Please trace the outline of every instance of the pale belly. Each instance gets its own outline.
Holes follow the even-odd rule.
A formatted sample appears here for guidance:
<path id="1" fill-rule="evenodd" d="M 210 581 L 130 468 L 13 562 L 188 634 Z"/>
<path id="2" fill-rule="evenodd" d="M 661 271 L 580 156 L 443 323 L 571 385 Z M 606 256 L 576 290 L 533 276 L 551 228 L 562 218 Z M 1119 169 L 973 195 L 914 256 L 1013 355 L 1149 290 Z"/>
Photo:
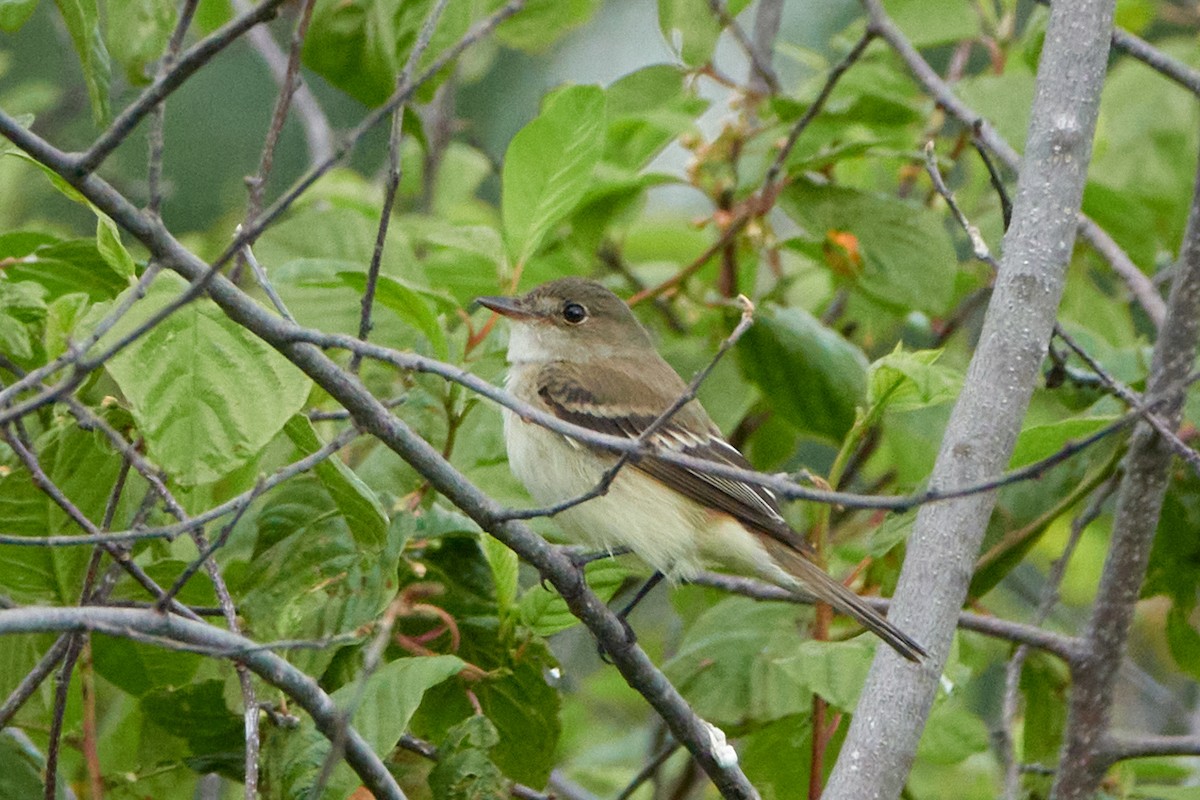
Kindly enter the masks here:
<path id="1" fill-rule="evenodd" d="M 680 495 L 627 464 L 618 474 L 607 493 L 571 508 L 553 517 L 569 538 L 600 551 L 628 548 L 657 570 L 676 580 L 685 580 L 711 566 L 777 580 L 780 570 L 755 537 L 727 515 L 712 511 Z M 570 444 L 564 458 L 566 438 L 534 423 L 525 422 L 507 408 L 504 412 L 505 435 L 510 467 L 539 505 L 552 505 L 583 494 L 595 487 L 606 469 L 617 459 Z"/>

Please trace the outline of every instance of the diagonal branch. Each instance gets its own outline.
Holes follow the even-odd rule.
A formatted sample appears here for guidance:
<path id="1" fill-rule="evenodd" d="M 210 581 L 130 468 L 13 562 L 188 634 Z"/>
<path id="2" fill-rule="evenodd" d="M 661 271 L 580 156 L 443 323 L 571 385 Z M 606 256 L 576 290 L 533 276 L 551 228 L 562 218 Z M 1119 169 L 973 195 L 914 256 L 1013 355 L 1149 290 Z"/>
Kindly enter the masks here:
<path id="1" fill-rule="evenodd" d="M 206 654 L 235 653 L 236 661 L 245 665 L 267 683 L 280 689 L 309 713 L 321 733 L 330 739 L 340 728 L 340 715 L 334 702 L 315 681 L 282 658 L 243 636 L 207 624 L 147 610 L 98 607 L 27 607 L 0 611 L 0 635 L 19 633 L 52 632 L 98 633 L 123 638 L 138 634 L 151 636 L 185 649 Z M 357 731 L 346 727 L 346 760 L 374 796 L 386 800 L 404 800 L 405 796 L 381 760 Z"/>

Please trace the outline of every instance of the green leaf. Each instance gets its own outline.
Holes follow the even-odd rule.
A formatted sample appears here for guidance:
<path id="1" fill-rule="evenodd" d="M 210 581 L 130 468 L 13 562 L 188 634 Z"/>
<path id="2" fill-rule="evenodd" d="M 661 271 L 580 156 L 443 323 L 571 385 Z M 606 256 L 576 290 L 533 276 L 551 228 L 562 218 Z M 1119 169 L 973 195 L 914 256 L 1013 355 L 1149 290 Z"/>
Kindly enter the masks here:
<path id="1" fill-rule="evenodd" d="M 68 344 L 74 337 L 73 333 L 76 326 L 84 317 L 89 307 L 87 294 L 73 293 L 58 297 L 48 305 L 43 336 L 43 345 L 48 361 L 56 358 L 65 352 Z"/>
<path id="2" fill-rule="evenodd" d="M 175 25 L 177 5 L 169 0 L 121 0 L 106 4 L 107 20 L 107 42 L 114 57 L 124 69 L 126 78 L 132 85 L 141 85 L 149 82 L 155 62 L 165 53 L 171 33 Z"/>
<path id="3" fill-rule="evenodd" d="M 317 476 L 305 475 L 288 481 L 269 492 L 253 522 L 256 536 L 249 568 L 228 580 L 240 611 L 260 639 L 316 639 L 356 632 L 365 624 L 377 618 L 395 595 L 400 546 L 408 536 L 403 524 L 389 529 L 387 544 L 382 551 L 360 547 L 345 516 Z M 337 652 L 335 647 L 294 652 L 289 658 L 311 674 L 321 674 Z"/>
<path id="4" fill-rule="evenodd" d="M 129 286 L 129 281 L 114 270 L 98 248 L 97 243 L 87 238 L 53 243 L 39 247 L 5 270 L 10 279 L 16 281 L 35 281 L 47 289 L 50 299 L 81 292 L 94 302 L 112 299 Z"/>
<path id="5" fill-rule="evenodd" d="M 884 7 L 912 43 L 918 47 L 927 47 L 979 36 L 979 22 L 969 5 L 957 3 L 930 3 L 925 0 L 885 0 Z"/>
<path id="6" fill-rule="evenodd" d="M 108 52 L 103 39 L 99 11 L 96 0 L 55 0 L 81 63 L 96 126 L 105 125 L 110 117 L 110 107 L 109 88 L 111 76 L 111 66 Z"/>
<path id="7" fill-rule="evenodd" d="M 196 673 L 204 659 L 201 655 L 173 650 L 115 637 L 95 637 L 92 644 L 94 662 L 97 673 L 115 686 L 139 698 L 153 690 L 185 688 Z"/>
<path id="8" fill-rule="evenodd" d="M 533 54 L 544 53 L 570 31 L 586 23 L 594 14 L 599 5 L 599 0 L 529 0 L 519 12 L 503 22 L 496 30 L 496 39 L 503 44 Z M 503 2 L 491 2 L 497 9 Z"/>
<path id="9" fill-rule="evenodd" d="M 875 642 L 868 637 L 861 636 L 840 642 L 808 641 L 801 643 L 794 655 L 778 661 L 777 666 L 795 680 L 797 685 L 820 696 L 833 706 L 847 712 L 853 712 L 875 652 Z"/>
<path id="10" fill-rule="evenodd" d="M 97 210 L 97 234 L 96 239 L 97 249 L 104 260 L 117 274 L 129 279 L 136 277 L 136 266 L 131 255 L 122 243 L 119 230 L 111 218 Z"/>
<path id="11" fill-rule="evenodd" d="M 29 281 L 21 282 L 5 281 L 0 284 L 0 353 L 20 363 L 27 363 L 34 355 L 33 344 L 47 313 L 47 306 L 44 299 L 45 289 L 38 284 Z"/>
<path id="12" fill-rule="evenodd" d="M 162 729 L 186 742 L 189 755 L 193 757 L 204 757 L 206 771 L 218 771 L 232 777 L 241 775 L 244 747 L 244 725 L 241 715 L 230 710 L 224 698 L 224 680 L 210 679 L 175 689 L 154 691 L 143 698 L 140 705 L 146 718 Z"/>
<path id="13" fill-rule="evenodd" d="M 687 631 L 677 653 L 663 668 L 668 678 L 681 691 L 702 717 L 719 726 L 735 726 L 764 722 L 807 711 L 812 705 L 807 685 L 797 672 L 793 657 L 801 643 L 797 635 L 801 620 L 811 612 L 792 603 L 760 603 L 747 598 L 735 597 L 723 600 L 702 614 Z"/>
<path id="14" fill-rule="evenodd" d="M 394 92 L 398 76 L 434 3 L 430 0 L 383 0 L 371 3 L 353 3 L 342 0 L 318 0 L 302 52 L 304 64 L 335 86 L 368 106 L 379 106 Z M 470 22 L 471 3 L 450 3 L 441 18 L 420 65 L 427 65 L 463 34 Z M 422 88 L 424 93 L 431 92 L 441 80 L 440 76 Z"/>
<path id="15" fill-rule="evenodd" d="M 942 350 L 904 351 L 899 343 L 895 350 L 871 364 L 868 381 L 867 405 L 872 409 L 885 407 L 893 411 L 907 411 L 935 405 L 953 400 L 961 389 L 962 375 L 955 370 L 935 364 L 941 356 Z"/>
<path id="16" fill-rule="evenodd" d="M 660 29 L 669 46 L 689 68 L 699 67 L 709 61 L 721 32 L 720 24 L 706 0 L 658 0 L 658 13 Z"/>
<path id="17" fill-rule="evenodd" d="M 1129 796 L 1138 800 L 1200 800 L 1200 787 L 1194 786 L 1170 786 L 1150 785 L 1135 787 Z"/>
<path id="18" fill-rule="evenodd" d="M 181 484 L 211 483 L 255 457 L 306 401 L 310 381 L 272 348 L 226 316 L 212 301 L 202 297 L 174 312 L 107 362 L 106 367 L 128 400 L 151 456 Z M 172 273 L 163 273 L 100 343 L 100 348 L 135 329 L 185 291 L 187 283 Z"/>
<path id="19" fill-rule="evenodd" d="M 1195 680 L 1200 678 L 1200 635 L 1189 621 L 1190 609 L 1174 605 L 1167 614 L 1166 637 L 1172 657 L 1177 665 Z"/>
<path id="20" fill-rule="evenodd" d="M 381 503 L 373 491 L 335 454 L 319 463 L 313 471 L 338 507 L 357 543 L 366 550 L 381 551 L 386 541 L 389 520 Z M 284 432 L 293 443 L 302 456 L 310 455 L 324 446 L 310 420 L 302 414 L 296 414 L 284 425 Z"/>
<path id="21" fill-rule="evenodd" d="M 518 576 L 519 560 L 515 552 L 490 535 L 484 535 L 483 540 L 483 550 L 491 568 L 500 618 L 502 621 L 506 619 L 515 605 L 518 588 Z"/>
<path id="22" fill-rule="evenodd" d="M 20 29 L 30 17 L 37 6 L 38 0 L 0 0 L 0 32 L 13 33 Z"/>
<path id="23" fill-rule="evenodd" d="M 1022 760 L 1026 763 L 1050 766 L 1057 763 L 1067 716 L 1066 702 L 1070 684 L 1070 676 L 1064 665 L 1046 654 L 1031 650 L 1021 676 L 1020 687 L 1024 702 L 1024 718 L 1022 728 Z M 1048 797 L 1053 776 L 1030 773 L 1024 777 L 1024 786 L 1035 796 Z"/>
<path id="24" fill-rule="evenodd" d="M 397 0 L 375 3 L 347 3 L 340 0 L 320 0 L 316 4 L 302 53 L 304 64 L 332 84 L 368 106 L 380 105 L 395 88 L 395 77 L 400 67 L 396 53 L 397 32 L 395 28 L 399 4 Z"/>
<path id="25" fill-rule="evenodd" d="M 93 520 L 101 519 L 111 491 L 120 469 L 121 460 L 101 433 L 85 431 L 66 423 L 35 439 L 34 448 L 43 471 L 83 514 Z M 76 604 L 90 548 L 78 547 L 56 548 L 0 545 L 0 586 L 6 596 L 17 602 Z M 10 455 L 5 469 L 0 471 L 0 527 L 5 533 L 24 536 L 79 534 L 81 529 L 58 505 L 33 484 L 29 472 Z"/>
<path id="26" fill-rule="evenodd" d="M 803 756 L 812 752 L 812 722 L 810 713 L 798 713 L 775 720 L 743 737 L 740 748 L 739 761 L 747 776 L 765 798 L 784 798 L 794 796 L 800 787 L 808 787 L 812 758 Z"/>
<path id="27" fill-rule="evenodd" d="M 933 763 L 946 765 L 958 763 L 973 755 L 986 751 L 990 742 L 987 726 L 980 717 L 970 711 L 957 695 L 935 704 L 918 746 L 918 758 Z"/>
<path id="28" fill-rule="evenodd" d="M 1060 451 L 1069 443 L 1081 440 L 1114 422 L 1117 418 L 1113 416 L 1099 416 L 1097 417 L 1077 417 L 1065 419 L 1041 425 L 1035 425 L 1024 429 L 1019 436 L 1008 468 L 1015 469 L 1042 460 Z"/>
<path id="29" fill-rule="evenodd" d="M 890 197 L 880 196 L 840 186 L 824 185 L 798 179 L 785 190 L 781 199 L 785 212 L 806 229 L 809 246 L 817 249 L 816 257 L 825 261 L 835 274 L 877 302 L 900 313 L 918 310 L 937 315 L 948 311 L 954 299 L 957 259 L 941 216 L 926 208 Z"/>
<path id="30" fill-rule="evenodd" d="M 16 728 L 8 727 L 0 731 L 0 798 L 31 798 L 44 796 L 45 790 L 42 776 L 46 767 L 44 757 L 25 736 L 18 737 Z M 58 785 L 58 797 L 67 798 L 62 781 Z"/>
<path id="31" fill-rule="evenodd" d="M 856 408 L 866 396 L 868 362 L 861 350 L 822 324 L 808 312 L 798 308 L 762 309 L 737 346 L 741 364 L 748 380 L 759 387 L 770 407 L 799 429 L 839 441 L 854 423 Z"/>
<path id="32" fill-rule="evenodd" d="M 449 348 L 443 327 L 429 301 L 420 291 L 396 279 L 379 274 L 376 285 L 376 301 L 397 314 L 404 322 L 420 331 L 429 341 L 435 356 L 443 361 L 449 359 Z M 336 274 L 344 283 L 361 293 L 366 288 L 366 275 L 360 271 L 343 271 Z"/>
<path id="33" fill-rule="evenodd" d="M 474 715 L 453 728 L 439 748 L 439 761 L 430 773 L 428 781 L 434 800 L 500 800 L 509 796 L 510 788 L 499 768 L 491 761 L 488 754 L 500 741 L 500 736 L 493 724 L 485 717 Z"/>
<path id="34" fill-rule="evenodd" d="M 429 689 L 461 671 L 466 664 L 456 656 L 443 655 L 398 659 L 382 666 L 363 684 L 356 679 L 332 693 L 331 697 L 340 709 L 354 708 L 351 724 L 380 757 L 387 757 L 407 729 L 411 716 Z M 321 764 L 331 745 L 316 729 L 310 718 L 305 717 L 299 730 L 291 733 L 282 766 L 289 797 L 305 797 L 317 778 Z M 342 799 L 348 797 L 361 783 L 361 779 L 340 759 L 321 797 Z"/>
<path id="35" fill-rule="evenodd" d="M 580 622 L 569 610 L 566 603 L 556 591 L 539 583 L 529 588 L 522 596 L 519 603 L 521 621 L 539 636 L 547 637 L 576 625 Z M 615 559 L 604 559 L 592 562 L 585 567 L 585 575 L 588 585 L 599 598 L 606 602 L 612 598 L 628 576 L 628 570 Z"/>
<path id="36" fill-rule="evenodd" d="M 586 193 L 603 147 L 603 127 L 605 123 L 605 98 L 603 90 L 593 86 L 577 86 L 562 90 L 549 100 L 541 114 L 519 131 L 510 144 L 505 156 L 502 175 L 502 206 L 505 235 L 510 256 L 516 263 L 523 263 L 536 251 L 550 230 L 571 212 Z"/>
<path id="37" fill-rule="evenodd" d="M 1165 496 L 1150 557 L 1146 580 L 1141 591 L 1141 597 L 1145 598 L 1164 593 L 1173 599 L 1176 608 L 1190 608 L 1194 605 L 1197 591 L 1200 586 L 1200 535 L 1180 535 L 1179 531 L 1200 531 L 1200 479 L 1190 473 L 1172 482 Z"/>
<path id="38" fill-rule="evenodd" d="M 607 91 L 608 124 L 604 157 L 605 162 L 630 170 L 640 170 L 666 146 L 684 132 L 694 128 L 696 119 L 710 104 L 697 96 L 689 89 L 686 73 L 674 66 L 661 64 L 647 67 L 626 75 L 611 85 Z"/>

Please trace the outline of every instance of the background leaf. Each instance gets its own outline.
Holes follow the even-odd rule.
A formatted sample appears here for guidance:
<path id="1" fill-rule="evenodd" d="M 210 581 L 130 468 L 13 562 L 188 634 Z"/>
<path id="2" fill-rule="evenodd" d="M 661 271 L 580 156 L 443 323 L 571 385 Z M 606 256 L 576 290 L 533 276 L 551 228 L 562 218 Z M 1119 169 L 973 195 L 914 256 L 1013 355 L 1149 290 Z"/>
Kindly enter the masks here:
<path id="1" fill-rule="evenodd" d="M 866 398 L 868 361 L 860 350 L 800 308 L 768 309 L 758 312 L 752 325 L 737 345 L 740 362 L 747 378 L 760 388 L 769 406 L 798 429 L 839 441 L 854 423 L 856 407 Z"/>
<path id="2" fill-rule="evenodd" d="M 152 457 L 182 483 L 196 484 L 214 481 L 256 456 L 303 404 L 310 385 L 307 378 L 270 347 L 225 316 L 211 301 L 200 299 L 180 309 L 105 364 L 125 395 Z M 100 343 L 100 348 L 129 332 L 175 299 L 188 284 L 167 272 L 155 280 L 145 294 Z"/>
<path id="3" fill-rule="evenodd" d="M 513 137 L 505 156 L 502 178 L 502 207 L 505 235 L 510 257 L 517 263 L 523 263 L 536 251 L 550 230 L 564 218 L 582 198 L 591 180 L 592 172 L 602 153 L 605 116 L 605 96 L 601 89 L 591 86 L 578 86 L 562 90 L 548 101 L 542 113 Z"/>

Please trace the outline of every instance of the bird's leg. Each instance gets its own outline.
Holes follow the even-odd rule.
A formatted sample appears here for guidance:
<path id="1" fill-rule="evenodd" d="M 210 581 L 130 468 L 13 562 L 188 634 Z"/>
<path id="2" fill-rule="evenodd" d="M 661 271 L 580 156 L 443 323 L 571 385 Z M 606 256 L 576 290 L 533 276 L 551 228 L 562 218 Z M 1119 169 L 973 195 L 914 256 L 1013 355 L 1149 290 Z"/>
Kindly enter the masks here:
<path id="1" fill-rule="evenodd" d="M 665 577 L 661 571 L 656 571 L 641 585 L 633 597 L 621 610 L 617 612 L 617 616 L 624 628 L 626 642 L 632 644 L 637 641 L 637 637 L 627 618 L 633 610 Z M 611 663 L 602 644 L 598 643 L 598 656 L 607 663 Z"/>

